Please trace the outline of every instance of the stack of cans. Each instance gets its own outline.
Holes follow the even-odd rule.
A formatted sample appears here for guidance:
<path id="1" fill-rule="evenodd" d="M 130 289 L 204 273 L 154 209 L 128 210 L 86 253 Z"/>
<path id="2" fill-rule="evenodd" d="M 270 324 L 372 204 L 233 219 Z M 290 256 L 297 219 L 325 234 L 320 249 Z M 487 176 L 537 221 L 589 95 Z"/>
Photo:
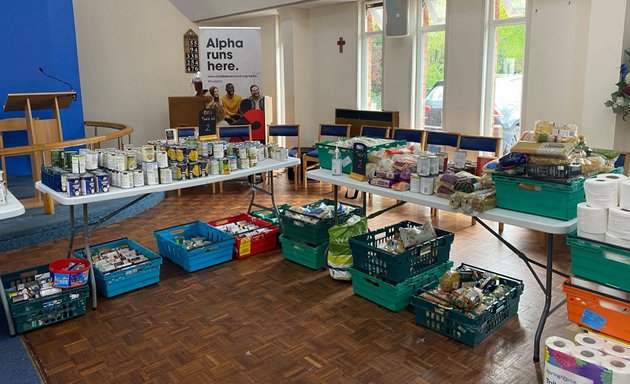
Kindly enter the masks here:
<path id="1" fill-rule="evenodd" d="M 410 191 L 427 195 L 433 195 L 435 180 L 440 173 L 443 173 L 443 161 L 445 154 L 441 153 L 436 155 L 430 153 L 427 155 L 419 156 L 417 160 L 417 173 L 411 175 L 410 184 Z"/>

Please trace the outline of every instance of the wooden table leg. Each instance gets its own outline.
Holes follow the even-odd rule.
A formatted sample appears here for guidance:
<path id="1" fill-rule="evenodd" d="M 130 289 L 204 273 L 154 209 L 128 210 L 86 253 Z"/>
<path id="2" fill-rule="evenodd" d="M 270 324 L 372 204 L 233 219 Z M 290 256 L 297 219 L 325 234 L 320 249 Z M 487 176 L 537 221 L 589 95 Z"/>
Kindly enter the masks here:
<path id="1" fill-rule="evenodd" d="M 54 215 L 55 211 L 54 202 L 51 196 L 47 194 L 42 194 L 43 201 L 45 214 L 50 215 Z"/>

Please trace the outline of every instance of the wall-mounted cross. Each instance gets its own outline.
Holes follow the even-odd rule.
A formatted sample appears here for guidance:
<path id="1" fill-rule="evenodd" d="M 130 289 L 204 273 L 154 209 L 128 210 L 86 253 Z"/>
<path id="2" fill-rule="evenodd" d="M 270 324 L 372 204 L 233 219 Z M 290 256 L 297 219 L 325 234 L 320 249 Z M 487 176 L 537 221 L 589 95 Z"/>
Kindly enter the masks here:
<path id="1" fill-rule="evenodd" d="M 344 37 L 339 37 L 339 41 L 338 39 L 337 44 L 339 47 L 339 53 L 343 53 L 343 47 L 346 43 L 343 38 Z"/>

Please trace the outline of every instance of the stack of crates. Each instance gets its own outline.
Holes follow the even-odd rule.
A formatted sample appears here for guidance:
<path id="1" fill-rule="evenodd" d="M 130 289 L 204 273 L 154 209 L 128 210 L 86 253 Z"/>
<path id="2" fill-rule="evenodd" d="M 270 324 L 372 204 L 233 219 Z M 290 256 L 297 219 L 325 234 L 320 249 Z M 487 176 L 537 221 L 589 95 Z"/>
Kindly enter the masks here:
<path id="1" fill-rule="evenodd" d="M 569 320 L 586 327 L 626 341 L 630 341 L 630 327 L 627 323 L 630 319 L 630 249 L 577 236 L 577 232 L 572 232 L 566 239 L 571 251 L 571 270 L 573 276 L 567 279 L 563 285 L 563 290 L 567 297 L 567 310 Z"/>
<path id="2" fill-rule="evenodd" d="M 439 229 L 434 229 L 438 237 L 407 249 L 401 254 L 390 253 L 382 249 L 382 245 L 399 234 L 401 228 L 421 227 L 421 224 L 408 221 L 403 222 L 353 237 L 349 241 L 353 259 L 353 266 L 351 270 L 353 290 L 356 295 L 363 297 L 395 312 L 405 309 L 410 303 L 414 291 L 427 284 L 436 281 L 452 267 L 453 263 L 449 259 L 450 250 L 455 234 Z"/>
<path id="3" fill-rule="evenodd" d="M 274 249 L 277 245 L 277 241 L 279 229 L 278 226 L 271 223 L 247 214 L 240 214 L 240 215 L 213 221 L 208 223 L 214 227 L 219 227 L 228 224 L 246 222 L 255 226 L 259 229 L 265 228 L 266 232 L 254 234 L 254 230 L 235 235 L 235 245 L 233 254 L 236 259 L 241 259 Z"/>
<path id="4" fill-rule="evenodd" d="M 284 258 L 315 270 L 325 269 L 326 263 L 326 251 L 328 247 L 329 235 L 328 231 L 334 224 L 334 217 L 320 218 L 300 213 L 289 208 L 280 214 L 280 219 L 282 226 L 283 233 L 280 237 L 280 241 L 282 245 L 282 253 Z M 343 224 L 354 214 L 361 215 L 361 208 L 346 204 L 342 204 L 351 208 L 344 214 L 338 216 L 338 223 Z M 334 201 L 328 199 L 324 199 L 306 205 L 303 207 L 319 207 L 322 203 L 328 206 L 334 206 Z M 295 215 L 302 218 L 296 218 Z"/>

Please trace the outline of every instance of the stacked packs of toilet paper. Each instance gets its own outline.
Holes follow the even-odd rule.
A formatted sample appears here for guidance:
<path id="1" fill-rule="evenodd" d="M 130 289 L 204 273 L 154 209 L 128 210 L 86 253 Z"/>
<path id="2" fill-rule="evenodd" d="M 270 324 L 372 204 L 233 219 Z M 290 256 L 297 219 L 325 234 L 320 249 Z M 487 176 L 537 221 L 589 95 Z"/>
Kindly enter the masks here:
<path id="1" fill-rule="evenodd" d="M 550 337 L 545 341 L 545 354 L 544 383 L 605 384 L 630 384 L 630 346 L 587 333 L 580 333 L 575 336 L 573 341 L 556 336 Z"/>
<path id="2" fill-rule="evenodd" d="M 578 228 L 578 236 L 589 239 L 599 241 L 626 248 L 630 248 L 630 181 L 626 176 L 619 174 L 603 174 L 585 181 L 584 186 L 587 202 L 578 204 L 577 210 Z"/>

